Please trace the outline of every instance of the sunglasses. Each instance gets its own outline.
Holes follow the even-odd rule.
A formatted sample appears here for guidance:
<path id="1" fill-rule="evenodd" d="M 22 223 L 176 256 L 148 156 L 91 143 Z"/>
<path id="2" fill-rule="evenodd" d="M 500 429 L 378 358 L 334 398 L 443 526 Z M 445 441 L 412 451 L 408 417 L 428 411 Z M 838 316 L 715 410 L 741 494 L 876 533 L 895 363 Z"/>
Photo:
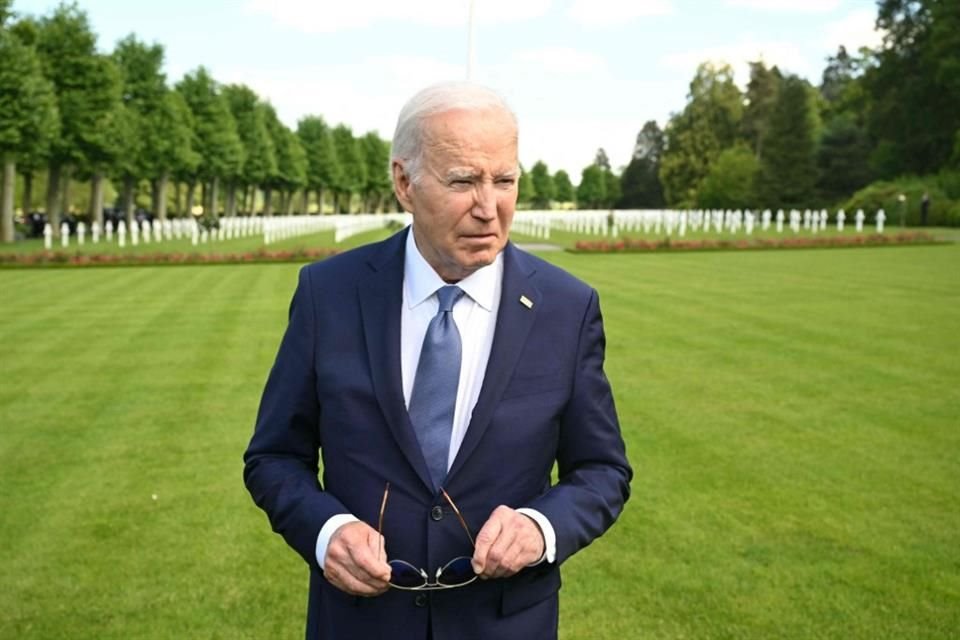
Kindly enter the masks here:
<path id="1" fill-rule="evenodd" d="M 472 567 L 471 557 L 458 556 L 437 569 L 433 582 L 431 582 L 427 571 L 401 559 L 388 560 L 391 570 L 390 586 L 397 589 L 414 591 L 448 589 L 465 586 L 476 580 L 477 576 Z M 471 546 L 475 546 L 474 540 L 467 525 L 458 508 L 445 490 L 441 488 L 441 492 L 450 505 L 471 542 Z M 385 488 L 379 515 L 378 528 L 382 540 L 383 519 L 390 486 L 389 481 Z"/>

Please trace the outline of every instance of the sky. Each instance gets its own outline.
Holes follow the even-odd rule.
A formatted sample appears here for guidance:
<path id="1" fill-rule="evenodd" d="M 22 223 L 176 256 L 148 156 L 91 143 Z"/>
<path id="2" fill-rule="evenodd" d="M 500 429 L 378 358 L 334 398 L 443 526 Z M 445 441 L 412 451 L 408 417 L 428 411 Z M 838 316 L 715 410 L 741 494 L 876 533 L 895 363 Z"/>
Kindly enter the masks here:
<path id="1" fill-rule="evenodd" d="M 160 3 L 125 0 L 77 0 L 99 37 L 98 46 L 105 53 L 130 32 L 144 41 L 165 46 L 165 71 L 170 85 L 201 64 L 222 84 L 245 83 L 274 105 L 281 119 L 293 129 L 303 115 L 320 114 L 329 124 L 345 123 L 359 136 L 372 129 L 389 141 L 401 106 L 420 88 L 440 80 L 465 80 L 470 66 L 471 79 L 497 89 L 511 105 L 520 121 L 520 160 L 527 169 L 540 159 L 552 170 L 566 169 L 575 183 L 602 146 L 616 169 L 628 164 L 637 133 L 648 119 L 664 126 L 671 113 L 682 111 L 697 64 L 707 60 L 730 63 L 741 88 L 748 80 L 747 61 L 759 59 L 818 84 L 826 59 L 842 44 L 851 50 L 880 44 L 881 35 L 874 30 L 875 0 L 473 0 L 473 63 L 468 65 L 470 0 L 166 0 Z M 53 0 L 13 0 L 16 13 L 42 16 L 58 4 Z"/>

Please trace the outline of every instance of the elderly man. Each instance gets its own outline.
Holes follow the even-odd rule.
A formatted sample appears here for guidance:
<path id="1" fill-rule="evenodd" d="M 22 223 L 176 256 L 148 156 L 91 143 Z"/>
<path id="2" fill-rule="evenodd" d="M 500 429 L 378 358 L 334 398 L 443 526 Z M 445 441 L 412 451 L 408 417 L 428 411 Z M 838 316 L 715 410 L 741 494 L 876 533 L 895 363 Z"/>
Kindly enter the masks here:
<path id="1" fill-rule="evenodd" d="M 497 94 L 477 85 L 455 83 L 432 86 L 415 95 L 399 113 L 390 162 L 396 198 L 413 216 L 413 226 L 380 243 L 363 247 L 303 268 L 290 309 L 289 323 L 263 394 L 254 435 L 245 456 L 245 483 L 274 528 L 311 566 L 306 638 L 451 640 L 556 638 L 558 622 L 559 564 L 610 528 L 628 498 L 631 475 L 608 381 L 603 373 L 604 335 L 596 291 L 565 272 L 516 248 L 508 240 L 519 180 L 517 119 Z"/>

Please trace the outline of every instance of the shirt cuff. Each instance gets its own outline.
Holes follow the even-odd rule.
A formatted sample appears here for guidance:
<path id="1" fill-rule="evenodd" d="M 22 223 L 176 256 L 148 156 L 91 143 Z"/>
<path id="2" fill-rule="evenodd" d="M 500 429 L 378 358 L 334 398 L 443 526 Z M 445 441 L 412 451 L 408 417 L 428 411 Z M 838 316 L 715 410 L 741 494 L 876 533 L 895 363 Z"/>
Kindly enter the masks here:
<path id="1" fill-rule="evenodd" d="M 342 526 L 349 523 L 360 521 L 356 517 L 350 514 L 337 514 L 328 519 L 321 529 L 317 538 L 315 555 L 319 566 L 322 571 L 324 567 L 326 554 L 330 539 L 337 530 Z"/>
<path id="2" fill-rule="evenodd" d="M 529 508 L 518 508 L 517 512 L 529 517 L 537 524 L 543 536 L 544 542 L 544 554 L 540 559 L 527 566 L 535 566 L 545 561 L 549 563 L 555 562 L 556 554 L 556 537 L 555 532 L 550 522 L 543 514 L 536 510 Z"/>

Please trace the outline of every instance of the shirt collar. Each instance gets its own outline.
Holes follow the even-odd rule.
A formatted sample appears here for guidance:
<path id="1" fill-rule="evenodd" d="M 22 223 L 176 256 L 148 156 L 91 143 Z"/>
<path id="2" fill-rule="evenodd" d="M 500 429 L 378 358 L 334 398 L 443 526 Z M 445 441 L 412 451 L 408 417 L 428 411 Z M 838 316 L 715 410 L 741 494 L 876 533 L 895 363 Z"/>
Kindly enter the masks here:
<path id="1" fill-rule="evenodd" d="M 416 245 L 411 225 L 407 234 L 404 270 L 404 280 L 409 308 L 414 308 L 430 297 L 440 288 L 446 284 L 423 257 Z M 493 309 L 503 271 L 502 250 L 491 264 L 480 268 L 457 284 L 468 296 L 488 312 Z"/>

